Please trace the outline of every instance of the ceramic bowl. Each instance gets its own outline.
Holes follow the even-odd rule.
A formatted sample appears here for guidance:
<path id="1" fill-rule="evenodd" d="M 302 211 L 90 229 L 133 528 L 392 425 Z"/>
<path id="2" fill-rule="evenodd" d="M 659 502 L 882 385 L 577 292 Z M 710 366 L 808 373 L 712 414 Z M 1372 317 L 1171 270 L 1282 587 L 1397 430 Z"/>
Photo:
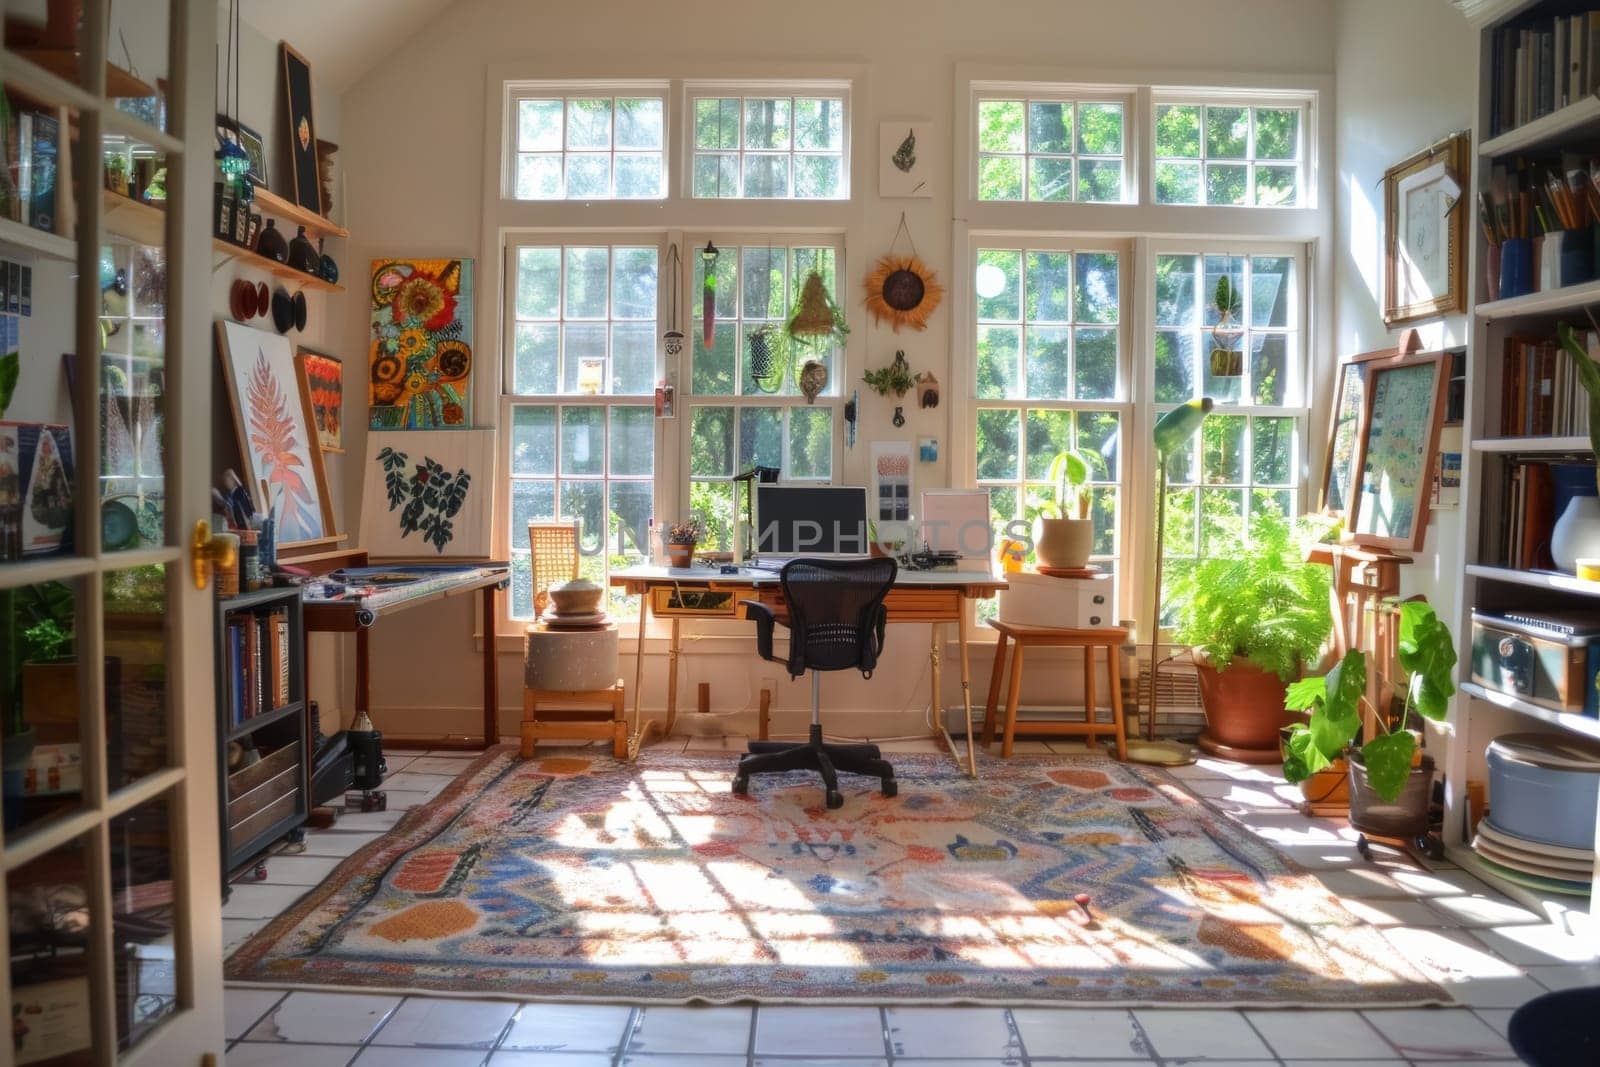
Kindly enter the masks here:
<path id="1" fill-rule="evenodd" d="M 551 587 L 549 593 L 556 615 L 584 615 L 598 612 L 605 591 L 603 587 L 587 579 L 580 578 Z"/>

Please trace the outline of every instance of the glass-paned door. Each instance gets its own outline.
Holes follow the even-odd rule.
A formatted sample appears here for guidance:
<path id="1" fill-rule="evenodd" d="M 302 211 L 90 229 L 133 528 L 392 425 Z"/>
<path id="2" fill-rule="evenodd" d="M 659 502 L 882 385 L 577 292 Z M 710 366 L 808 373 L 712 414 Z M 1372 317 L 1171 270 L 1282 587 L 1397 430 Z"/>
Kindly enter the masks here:
<path id="1" fill-rule="evenodd" d="M 0 275 L 0 736 L 0 877 L 8 914 L 0 992 L 11 1003 L 13 1061 L 28 1064 L 194 1063 L 221 1050 L 221 949 L 210 589 L 197 589 L 190 560 L 194 521 L 209 514 L 211 358 L 209 313 L 213 50 L 217 7 L 197 0 L 30 5 L 38 14 L 7 14 L 0 63 Z"/>

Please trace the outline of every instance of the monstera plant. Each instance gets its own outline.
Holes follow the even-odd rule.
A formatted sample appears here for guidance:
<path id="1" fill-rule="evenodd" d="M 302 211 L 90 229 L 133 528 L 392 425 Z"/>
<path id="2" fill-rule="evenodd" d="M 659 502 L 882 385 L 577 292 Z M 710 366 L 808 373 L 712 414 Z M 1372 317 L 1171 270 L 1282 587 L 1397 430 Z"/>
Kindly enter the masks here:
<path id="1" fill-rule="evenodd" d="M 1289 686 L 1285 704 L 1288 709 L 1305 715 L 1307 721 L 1291 725 L 1284 746 L 1284 774 L 1290 782 L 1301 782 L 1344 755 L 1361 731 L 1364 719 L 1376 724 L 1376 730 L 1351 755 L 1364 769 L 1366 781 L 1382 801 L 1394 803 L 1412 775 L 1418 737 L 1406 725 L 1413 710 L 1429 720 L 1444 721 L 1454 690 L 1455 647 L 1451 631 L 1426 602 L 1414 601 L 1401 604 L 1397 660 L 1408 677 L 1403 705 L 1393 718 L 1372 707 L 1366 698 L 1367 664 L 1365 653 L 1351 649 L 1326 676 L 1303 679 Z"/>

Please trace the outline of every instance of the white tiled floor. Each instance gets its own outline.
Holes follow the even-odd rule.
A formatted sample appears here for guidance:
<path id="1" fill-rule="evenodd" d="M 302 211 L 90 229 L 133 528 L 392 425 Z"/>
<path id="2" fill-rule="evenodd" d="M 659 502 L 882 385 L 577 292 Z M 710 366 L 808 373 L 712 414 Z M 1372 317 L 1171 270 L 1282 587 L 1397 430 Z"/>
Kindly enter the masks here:
<path id="1" fill-rule="evenodd" d="M 1334 1010 L 1105 1009 L 900 1006 L 633 1007 L 602 1004 L 561 1004 L 229 988 L 226 1002 L 229 1067 L 706 1067 L 1012 1067 L 1061 1063 L 1078 1067 L 1188 1064 L 1368 1067 L 1515 1063 L 1504 1036 L 1513 1007 L 1545 990 L 1600 983 L 1594 938 L 1572 936 L 1559 913 L 1548 918 L 1512 902 L 1455 867 L 1424 872 L 1397 858 L 1361 861 L 1343 821 L 1300 817 L 1272 769 L 1208 761 L 1173 771 L 1184 783 L 1319 876 L 1363 918 L 1381 927 L 1394 950 L 1449 987 L 1460 1006 L 1440 1009 Z M 236 884 L 224 921 L 230 951 L 306 890 L 314 872 L 326 872 L 399 820 L 404 808 L 428 802 L 471 757 L 468 753 L 391 753 L 388 813 L 345 814 L 331 830 L 309 833 L 303 854 L 269 858 L 265 883 Z M 742 749 L 744 738 L 673 739 L 689 751 Z M 934 751 L 931 741 L 882 743 L 890 751 Z M 1052 745 L 1029 741 L 1026 752 L 1051 752 Z M 1065 755 L 1084 751 L 1073 743 L 1057 746 Z"/>

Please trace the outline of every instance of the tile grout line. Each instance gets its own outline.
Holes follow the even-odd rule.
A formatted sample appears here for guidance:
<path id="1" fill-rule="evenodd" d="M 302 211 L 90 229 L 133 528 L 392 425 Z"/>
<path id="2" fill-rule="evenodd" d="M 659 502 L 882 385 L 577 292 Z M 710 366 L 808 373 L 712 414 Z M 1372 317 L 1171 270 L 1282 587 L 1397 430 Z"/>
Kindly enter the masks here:
<path id="1" fill-rule="evenodd" d="M 1283 1067 L 1286 1057 L 1277 1050 L 1275 1046 L 1255 1024 L 1243 1008 L 1238 1008 L 1233 1011 L 1257 1037 L 1270 1054 L 1273 1062 Z"/>

